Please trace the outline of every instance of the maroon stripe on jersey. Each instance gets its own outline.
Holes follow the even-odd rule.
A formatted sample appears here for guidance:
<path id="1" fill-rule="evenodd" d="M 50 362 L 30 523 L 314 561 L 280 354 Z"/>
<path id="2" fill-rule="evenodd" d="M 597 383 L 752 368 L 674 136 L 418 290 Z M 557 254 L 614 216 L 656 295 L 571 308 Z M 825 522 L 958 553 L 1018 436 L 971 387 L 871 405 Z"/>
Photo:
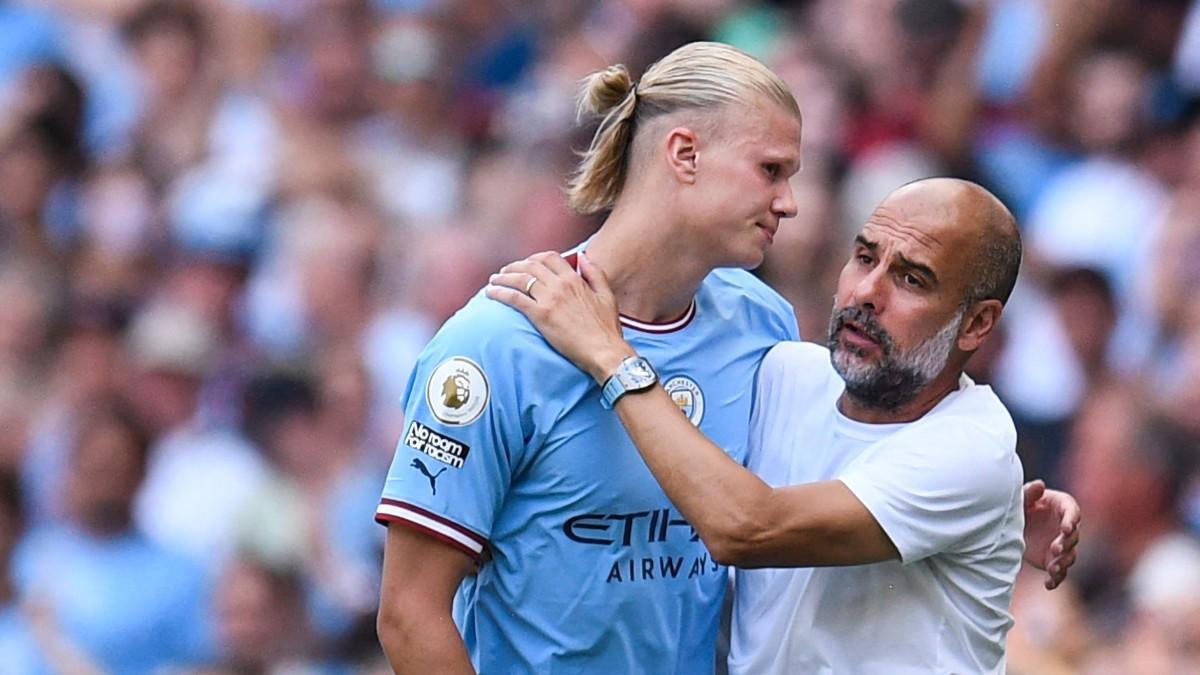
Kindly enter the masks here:
<path id="1" fill-rule="evenodd" d="M 447 526 L 475 541 L 482 547 L 486 548 L 487 544 L 487 539 L 455 522 L 437 514 L 407 502 L 386 498 L 382 498 L 381 503 L 386 504 L 410 511 L 435 521 L 443 525 Z"/>
<path id="2" fill-rule="evenodd" d="M 461 551 L 477 562 L 482 561 L 482 554 L 466 546 L 460 542 L 437 531 L 414 522 L 394 515 L 377 513 L 374 520 L 381 525 L 389 526 L 393 524 L 405 527 L 431 537 Z"/>

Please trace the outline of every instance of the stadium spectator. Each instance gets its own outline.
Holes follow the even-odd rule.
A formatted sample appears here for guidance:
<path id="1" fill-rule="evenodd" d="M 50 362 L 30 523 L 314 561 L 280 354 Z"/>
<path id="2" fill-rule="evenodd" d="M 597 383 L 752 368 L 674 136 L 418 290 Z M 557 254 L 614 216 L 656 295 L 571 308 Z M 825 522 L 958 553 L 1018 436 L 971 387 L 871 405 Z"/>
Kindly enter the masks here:
<path id="1" fill-rule="evenodd" d="M 149 439 L 142 427 L 126 410 L 111 401 L 96 404 L 81 423 L 59 494 L 63 504 L 63 518 L 30 531 L 19 545 L 12 571 L 23 596 L 38 608 L 37 623 L 48 625 L 76 646 L 81 657 L 110 672 L 150 673 L 161 667 L 203 663 L 212 656 L 211 621 L 205 600 L 210 587 L 200 567 L 144 538 L 133 522 L 133 501 L 145 473 Z"/>

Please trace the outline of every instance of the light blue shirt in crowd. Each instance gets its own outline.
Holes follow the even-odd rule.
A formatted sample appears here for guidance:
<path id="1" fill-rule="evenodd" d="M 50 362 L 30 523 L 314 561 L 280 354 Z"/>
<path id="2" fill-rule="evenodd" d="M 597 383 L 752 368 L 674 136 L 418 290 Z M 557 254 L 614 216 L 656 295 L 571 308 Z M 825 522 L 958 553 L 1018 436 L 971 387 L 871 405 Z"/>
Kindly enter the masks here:
<path id="1" fill-rule="evenodd" d="M 210 587 L 200 568 L 168 552 L 134 532 L 107 539 L 92 537 L 65 525 L 50 525 L 30 532 L 20 544 L 14 558 L 14 578 L 22 597 L 28 601 L 48 603 L 55 624 L 66 638 L 108 672 L 132 675 L 155 672 L 163 666 L 188 665 L 209 662 L 214 656 Z"/>

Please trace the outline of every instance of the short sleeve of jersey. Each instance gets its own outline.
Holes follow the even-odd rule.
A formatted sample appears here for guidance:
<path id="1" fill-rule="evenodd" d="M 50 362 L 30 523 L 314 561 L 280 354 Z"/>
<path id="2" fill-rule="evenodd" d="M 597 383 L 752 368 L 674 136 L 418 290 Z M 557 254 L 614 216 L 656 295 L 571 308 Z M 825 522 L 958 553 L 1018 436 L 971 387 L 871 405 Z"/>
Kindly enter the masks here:
<path id="1" fill-rule="evenodd" d="M 1013 449 L 976 424 L 960 419 L 946 419 L 922 428 L 909 429 L 883 442 L 885 446 L 851 466 L 839 477 L 872 514 L 899 551 L 903 563 L 909 564 L 940 552 L 987 553 L 997 542 L 1005 519 L 1022 516 L 1020 505 L 1021 466 Z"/>
<path id="2" fill-rule="evenodd" d="M 415 528 L 478 559 L 482 556 L 497 512 L 505 498 L 524 446 L 520 406 L 511 350 L 516 349 L 510 323 L 495 320 L 501 314 L 494 308 L 480 310 L 478 298 L 444 326 L 420 355 L 405 392 L 405 428 L 399 440 L 376 513 L 377 522 Z"/>

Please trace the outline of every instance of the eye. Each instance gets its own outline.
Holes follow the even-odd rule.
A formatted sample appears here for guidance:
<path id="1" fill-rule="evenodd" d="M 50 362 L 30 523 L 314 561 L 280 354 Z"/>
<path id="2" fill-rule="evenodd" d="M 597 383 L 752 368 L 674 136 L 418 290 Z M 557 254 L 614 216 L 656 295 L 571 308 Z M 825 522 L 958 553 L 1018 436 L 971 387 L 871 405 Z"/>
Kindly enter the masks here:
<path id="1" fill-rule="evenodd" d="M 871 265 L 873 262 L 873 258 L 869 254 L 865 253 L 857 253 L 855 259 L 861 264 L 867 266 Z"/>
<path id="2" fill-rule="evenodd" d="M 776 163 L 768 163 L 763 165 L 763 169 L 767 176 L 773 180 L 777 178 L 781 175 L 781 166 Z"/>
<path id="3" fill-rule="evenodd" d="M 905 273 L 903 276 L 903 280 L 905 285 L 916 288 L 924 288 L 924 281 L 919 277 L 911 273 Z"/>

